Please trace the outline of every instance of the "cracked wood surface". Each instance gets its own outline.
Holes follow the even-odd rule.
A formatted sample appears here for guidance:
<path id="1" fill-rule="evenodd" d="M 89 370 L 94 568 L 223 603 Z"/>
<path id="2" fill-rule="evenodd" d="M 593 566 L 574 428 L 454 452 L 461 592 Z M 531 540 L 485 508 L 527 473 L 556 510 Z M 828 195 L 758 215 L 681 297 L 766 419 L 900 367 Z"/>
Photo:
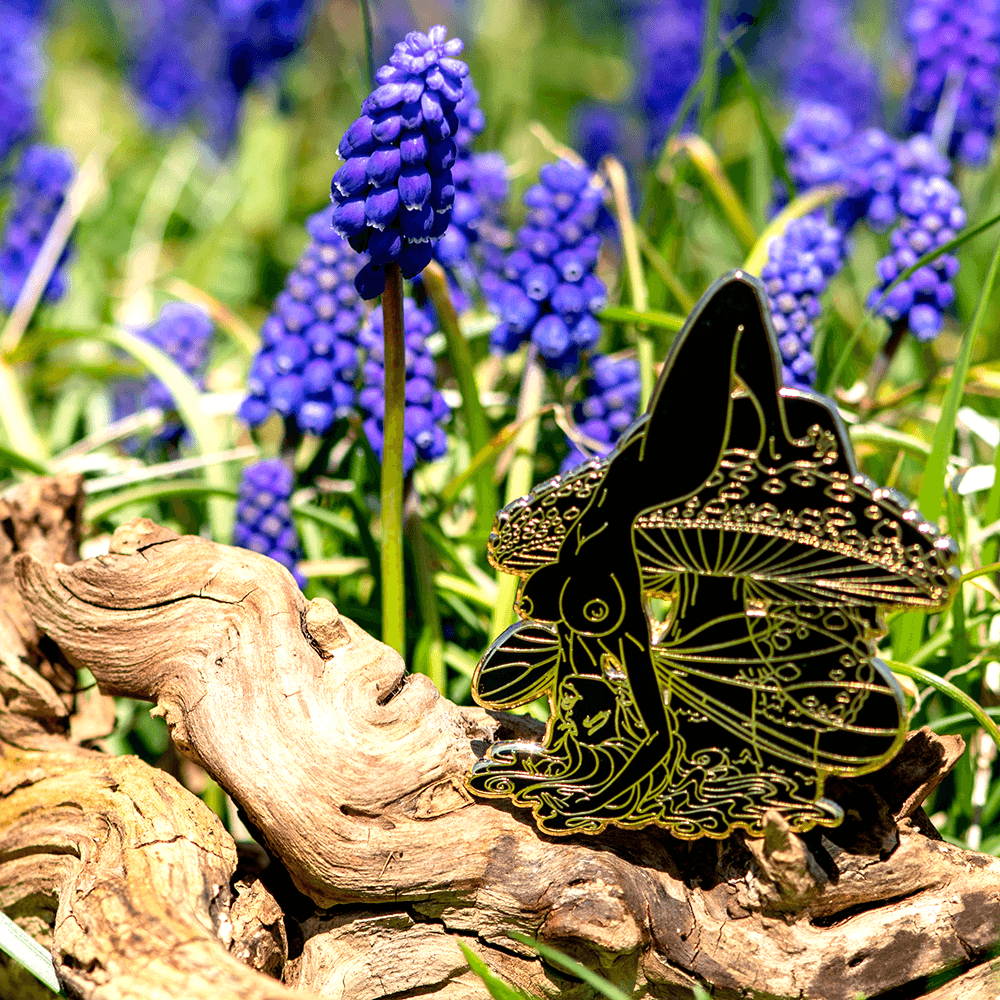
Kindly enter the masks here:
<path id="1" fill-rule="evenodd" d="M 237 928 L 233 953 L 251 967 L 325 997 L 371 1000 L 439 992 L 448 1000 L 483 999 L 485 991 L 466 969 L 454 938 L 463 938 L 507 979 L 538 994 L 590 998 L 590 989 L 549 966 L 507 936 L 511 929 L 538 936 L 640 996 L 688 999 L 692 983 L 710 984 L 718 998 L 757 995 L 855 1000 L 958 966 L 988 983 L 987 955 L 1000 937 L 1000 860 L 951 847 L 936 836 L 919 805 L 962 752 L 962 740 L 919 731 L 886 768 L 861 780 L 829 783 L 848 816 L 843 827 L 796 837 L 775 813 L 762 840 L 680 842 L 655 829 L 556 839 L 539 835 L 530 821 L 510 807 L 470 799 L 462 780 L 472 761 L 498 736 L 530 735 L 534 722 L 451 704 L 423 676 L 407 676 L 401 659 L 322 600 L 306 602 L 283 567 L 262 556 L 168 531 L 142 519 L 116 531 L 109 555 L 69 565 L 29 551 L 13 560 L 17 585 L 31 616 L 72 664 L 90 667 L 103 691 L 154 700 L 178 747 L 223 785 L 279 864 L 235 884 L 234 900 L 177 877 L 213 946 L 230 963 L 219 927 Z M 193 979 L 181 996 L 244 997 L 220 981 L 198 993 Z M 14 783 L 27 765 L 18 757 L 0 777 Z M 114 977 L 84 996 L 113 996 Z M 80 901 L 61 889 L 58 905 L 72 911 Z"/>

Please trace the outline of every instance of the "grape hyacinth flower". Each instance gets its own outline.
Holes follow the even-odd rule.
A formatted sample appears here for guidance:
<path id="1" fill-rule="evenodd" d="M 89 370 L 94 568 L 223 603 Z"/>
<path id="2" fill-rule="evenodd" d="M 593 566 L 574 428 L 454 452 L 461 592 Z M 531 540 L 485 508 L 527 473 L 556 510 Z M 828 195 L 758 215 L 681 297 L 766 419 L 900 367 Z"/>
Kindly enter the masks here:
<path id="1" fill-rule="evenodd" d="M 635 420 L 641 393 L 641 385 L 638 361 L 631 358 L 613 358 L 599 353 L 591 357 L 590 367 L 592 375 L 583 383 L 583 400 L 575 406 L 575 418 L 577 430 L 588 439 L 587 443 L 595 446 L 597 457 L 604 457 L 609 453 L 625 429 Z M 560 468 L 563 472 L 589 460 L 590 456 L 586 455 L 575 442 L 571 442 L 569 451 Z"/>
<path id="2" fill-rule="evenodd" d="M 237 92 L 241 93 L 254 83 L 271 75 L 278 64 L 296 51 L 304 39 L 310 20 L 313 5 L 312 0 L 215 0 L 226 48 L 227 77 Z"/>
<path id="3" fill-rule="evenodd" d="M 244 469 L 241 477 L 232 544 L 269 556 L 280 563 L 291 572 L 298 586 L 304 589 L 306 581 L 297 568 L 300 552 L 298 539 L 291 515 L 290 499 L 294 483 L 293 472 L 283 460 L 277 458 L 260 461 Z"/>
<path id="4" fill-rule="evenodd" d="M 1000 16 L 995 0 L 913 0 L 906 21 L 907 34 L 913 43 L 915 64 L 912 83 L 906 99 L 906 127 L 909 132 L 937 132 L 942 126 L 951 128 L 942 137 L 942 149 L 947 145 L 948 154 L 970 165 L 981 166 L 987 162 L 996 125 L 1000 92 Z"/>
<path id="5" fill-rule="evenodd" d="M 530 188 L 523 198 L 528 210 L 524 226 L 518 231 L 516 248 L 507 256 L 504 269 L 505 285 L 497 291 L 497 305 L 502 321 L 491 334 L 490 345 L 494 351 L 511 353 L 530 337 L 546 367 L 565 374 L 578 368 L 580 352 L 591 352 L 596 346 L 602 329 L 595 315 L 607 301 L 604 285 L 594 274 L 601 239 L 592 231 L 603 203 L 603 195 L 587 169 L 564 160 L 541 167 L 540 183 Z"/>
<path id="6" fill-rule="evenodd" d="M 705 5 L 701 0 L 660 0 L 649 5 L 634 22 L 635 45 L 633 59 L 638 71 L 637 87 L 640 109 L 648 122 L 648 151 L 653 154 L 666 138 L 688 89 L 699 73 L 704 29 Z"/>
<path id="7" fill-rule="evenodd" d="M 37 114 L 45 68 L 42 46 L 42 30 L 37 20 L 14 9 L 5 9 L 0 20 L 0 159 L 5 159 L 15 145 L 29 137 L 36 130 Z"/>
<path id="8" fill-rule="evenodd" d="M 355 399 L 355 381 L 358 373 L 357 336 L 364 319 L 364 307 L 354 286 L 354 278 L 364 260 L 333 232 L 330 223 L 331 207 L 312 216 L 306 223 L 311 240 L 286 282 L 261 330 L 262 346 L 247 377 L 249 394 L 240 408 L 240 415 L 250 426 L 257 426 L 275 410 L 300 430 L 317 435 L 325 434 L 335 420 L 352 412 Z"/>
<path id="9" fill-rule="evenodd" d="M 508 242 L 508 235 L 500 219 L 508 196 L 507 167 L 501 153 L 474 153 L 472 145 L 485 126 L 485 118 L 478 104 L 479 96 L 470 81 L 466 79 L 464 96 L 456 106 L 459 128 L 456 136 L 457 156 L 452 172 L 455 195 L 450 225 L 434 247 L 434 257 L 445 270 L 453 303 L 459 312 L 471 306 L 472 290 L 478 285 L 489 303 L 493 278 L 482 279 L 482 270 L 492 267 L 495 273 L 499 268 L 497 248 Z"/>
<path id="10" fill-rule="evenodd" d="M 337 152 L 346 161 L 333 177 L 331 192 L 334 203 L 333 228 L 359 252 L 367 252 L 370 260 L 356 275 L 356 288 L 363 298 L 373 299 L 385 290 L 385 265 L 397 262 L 404 277 L 414 278 L 432 258 L 432 241 L 443 235 L 450 222 L 455 193 L 451 169 L 458 153 L 454 137 L 462 127 L 455 107 L 462 98 L 468 66 L 457 58 L 464 45 L 459 38 L 448 40 L 445 26 L 432 27 L 427 34 L 412 31 L 395 48 L 389 64 L 376 72 L 377 87 L 362 104 L 362 113 L 343 136 Z"/>
<path id="11" fill-rule="evenodd" d="M 144 117 L 154 129 L 170 130 L 193 118 L 204 121 L 212 147 L 223 153 L 235 138 L 241 96 L 253 83 L 272 75 L 277 64 L 296 50 L 304 38 L 312 7 L 310 0 L 170 0 L 162 3 L 132 4 L 129 9 L 134 60 L 133 83 Z"/>
<path id="12" fill-rule="evenodd" d="M 74 175 L 74 164 L 69 154 L 63 149 L 35 144 L 25 150 L 13 178 L 13 207 L 7 218 L 0 247 L 0 300 L 7 309 L 13 308 L 50 228 L 63 203 L 66 191 Z M 44 290 L 44 301 L 56 301 L 65 294 L 67 283 L 65 267 L 71 251 L 67 243 Z"/>
<path id="13" fill-rule="evenodd" d="M 403 474 L 411 472 L 418 461 L 430 461 L 441 457 L 447 452 L 447 438 L 442 426 L 452 412 L 435 386 L 437 374 L 436 364 L 427 346 L 426 339 L 434 330 L 432 322 L 412 299 L 404 298 L 403 303 L 404 316 L 406 381 L 404 421 Z M 383 315 L 381 304 L 373 311 L 368 324 L 361 332 L 358 340 L 367 351 L 363 372 L 363 385 L 357 401 L 366 415 L 363 427 L 369 442 L 381 462 L 383 455 L 383 424 L 385 409 L 384 382 Z"/>
<path id="14" fill-rule="evenodd" d="M 171 302 L 164 305 L 157 320 L 145 328 L 135 332 L 137 336 L 161 350 L 177 364 L 192 380 L 199 389 L 203 389 L 209 350 L 214 330 L 210 318 L 200 307 L 184 302 Z M 122 382 L 114 387 L 112 406 L 115 420 L 119 420 L 147 408 L 156 408 L 169 412 L 176 408 L 173 396 L 162 381 L 150 374 L 142 382 L 132 381 Z M 163 426 L 153 438 L 150 444 L 168 446 L 177 444 L 185 430 L 180 423 L 173 421 Z M 130 453 L 139 450 L 141 442 L 131 437 L 124 444 L 125 450 Z"/>
<path id="15" fill-rule="evenodd" d="M 830 280 L 842 267 L 845 255 L 844 233 L 837 226 L 827 223 L 821 211 L 792 221 L 783 234 L 772 241 L 769 247 L 769 258 L 761 273 L 781 354 L 783 382 L 789 386 L 813 387 L 816 374 L 811 348 L 814 337 L 813 322 L 821 313 L 819 297 L 825 290 Z"/>
<path id="16" fill-rule="evenodd" d="M 836 95 L 840 110 L 846 113 L 852 129 L 870 122 L 878 112 L 882 102 L 875 63 L 853 38 L 850 16 L 853 5 L 842 0 L 796 0 L 787 22 L 792 29 L 780 40 L 780 49 L 775 55 L 784 68 L 786 93 L 794 103 L 828 101 L 831 95 Z"/>
<path id="17" fill-rule="evenodd" d="M 958 260 L 952 254 L 944 254 L 931 263 L 920 268 L 893 289 L 881 304 L 882 292 L 899 274 L 928 252 L 950 241 L 965 224 L 965 215 L 958 191 L 944 177 L 933 177 L 914 179 L 900 199 L 901 222 L 890 236 L 892 253 L 880 260 L 875 268 L 881 284 L 870 294 L 869 307 L 877 306 L 878 313 L 886 318 L 894 330 L 907 326 L 917 340 L 923 342 L 933 340 L 941 330 L 943 312 L 955 298 L 952 281 L 959 268 Z"/>
<path id="18" fill-rule="evenodd" d="M 202 308 L 186 302 L 169 302 L 162 307 L 159 317 L 152 325 L 138 333 L 140 337 L 158 348 L 170 357 L 195 383 L 199 389 L 203 389 L 209 349 L 213 333 L 212 321 Z M 149 377 L 143 389 L 142 406 L 159 408 L 168 411 L 174 409 L 173 396 L 160 379 Z"/>

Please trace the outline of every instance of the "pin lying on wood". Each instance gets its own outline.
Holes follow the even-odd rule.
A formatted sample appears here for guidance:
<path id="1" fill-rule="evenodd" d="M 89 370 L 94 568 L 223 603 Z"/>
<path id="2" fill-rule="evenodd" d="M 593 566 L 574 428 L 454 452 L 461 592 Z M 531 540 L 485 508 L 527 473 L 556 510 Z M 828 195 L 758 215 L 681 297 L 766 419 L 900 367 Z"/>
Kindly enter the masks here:
<path id="1" fill-rule="evenodd" d="M 763 290 L 755 278 L 736 271 L 711 287 L 678 335 L 646 414 L 627 431 L 613 452 L 548 481 L 499 512 L 488 549 L 494 567 L 522 578 L 514 607 L 521 620 L 497 638 L 476 668 L 472 693 L 483 707 L 508 710 L 547 694 L 551 712 L 543 743 L 497 742 L 473 768 L 467 786 L 478 795 L 507 798 L 531 810 L 540 829 L 550 834 L 598 833 L 610 823 L 631 829 L 656 823 L 680 838 L 727 837 L 736 827 L 761 836 L 764 811 L 776 808 L 796 832 L 840 823 L 843 810 L 823 795 L 825 779 L 874 771 L 896 754 L 906 733 L 903 696 L 891 673 L 873 653 L 886 608 L 938 608 L 949 600 L 958 577 L 955 545 L 894 492 L 858 473 L 845 428 L 832 401 L 814 392 L 782 387 L 777 346 Z"/>

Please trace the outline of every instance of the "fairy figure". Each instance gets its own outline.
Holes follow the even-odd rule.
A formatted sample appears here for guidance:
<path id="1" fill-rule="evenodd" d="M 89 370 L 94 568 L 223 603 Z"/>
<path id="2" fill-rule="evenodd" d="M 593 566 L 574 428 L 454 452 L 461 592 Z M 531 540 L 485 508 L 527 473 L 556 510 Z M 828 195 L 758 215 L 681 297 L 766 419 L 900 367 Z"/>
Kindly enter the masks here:
<path id="1" fill-rule="evenodd" d="M 469 789 L 530 808 L 540 829 L 553 834 L 598 833 L 609 824 L 635 829 L 655 822 L 680 838 L 724 837 L 737 827 L 759 836 L 764 811 L 777 808 L 795 831 L 840 823 L 842 810 L 822 793 L 827 777 L 871 772 L 892 757 L 904 739 L 904 701 L 896 681 L 873 652 L 886 608 L 937 608 L 949 599 L 957 578 L 955 545 L 896 494 L 858 473 L 845 428 L 833 403 L 815 392 L 781 386 L 778 348 L 759 281 L 736 271 L 709 289 L 677 337 L 648 407 L 606 459 L 591 461 L 543 484 L 499 512 L 488 546 L 492 565 L 521 578 L 514 607 L 521 620 L 496 639 L 477 666 L 472 692 L 482 706 L 508 710 L 547 694 L 551 710 L 543 743 L 498 742 L 471 769 Z"/>

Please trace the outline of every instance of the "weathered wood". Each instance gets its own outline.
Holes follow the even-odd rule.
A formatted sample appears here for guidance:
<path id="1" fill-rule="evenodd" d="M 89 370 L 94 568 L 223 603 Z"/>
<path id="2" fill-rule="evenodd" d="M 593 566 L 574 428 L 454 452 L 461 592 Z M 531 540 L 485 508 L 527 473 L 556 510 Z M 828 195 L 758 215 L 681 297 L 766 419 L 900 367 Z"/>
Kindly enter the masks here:
<path id="1" fill-rule="evenodd" d="M 659 997 L 688 997 L 692 982 L 713 984 L 719 996 L 821 997 L 836 1000 L 873 995 L 963 963 L 982 961 L 1000 937 L 1000 860 L 953 847 L 927 834 L 919 804 L 960 752 L 961 740 L 916 734 L 889 768 L 862 781 L 830 783 L 849 815 L 842 828 L 797 837 L 774 816 L 763 841 L 680 842 L 654 829 L 557 839 L 539 836 L 530 819 L 503 805 L 471 800 L 462 783 L 469 766 L 491 739 L 531 730 L 532 722 L 452 705 L 422 676 L 406 675 L 402 660 L 322 600 L 306 602 L 283 567 L 256 554 L 174 534 L 140 519 L 116 532 L 109 555 L 69 566 L 24 554 L 15 560 L 16 580 L 31 614 L 73 664 L 89 666 L 105 691 L 154 700 L 181 751 L 201 764 L 232 796 L 296 885 L 273 889 L 288 928 L 285 981 L 330 996 L 411 996 L 436 990 L 455 1000 L 486 995 L 465 970 L 454 937 L 464 938 L 506 978 L 536 992 L 583 996 L 582 988 L 506 936 L 511 929 L 535 934 L 624 986 Z M 239 953 L 258 968 L 278 969 L 286 948 L 264 889 L 250 888 L 239 919 L 245 938 Z"/>

